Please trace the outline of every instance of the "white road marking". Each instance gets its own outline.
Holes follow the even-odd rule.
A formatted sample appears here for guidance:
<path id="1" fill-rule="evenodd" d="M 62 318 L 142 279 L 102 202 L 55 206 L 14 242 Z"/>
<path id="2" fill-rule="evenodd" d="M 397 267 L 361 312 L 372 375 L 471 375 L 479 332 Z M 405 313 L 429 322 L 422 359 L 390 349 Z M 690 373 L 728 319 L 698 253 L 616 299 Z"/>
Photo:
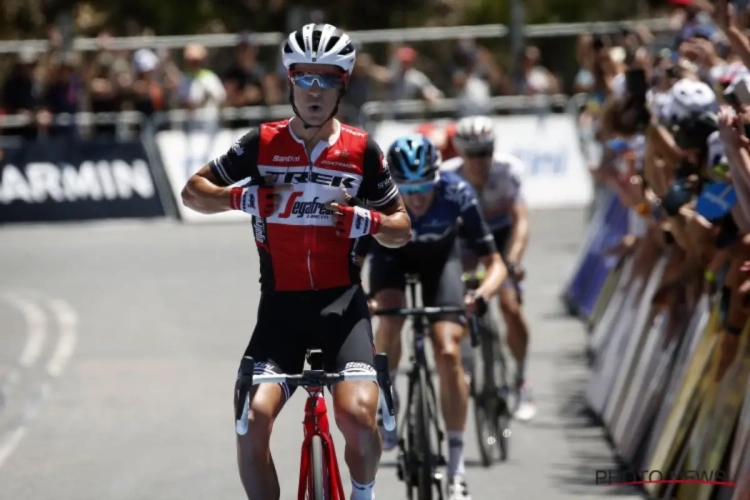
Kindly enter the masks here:
<path id="1" fill-rule="evenodd" d="M 4 298 L 12 305 L 21 311 L 25 318 L 27 338 L 24 348 L 19 357 L 18 362 L 24 369 L 33 366 L 39 357 L 43 349 L 46 337 L 47 329 L 47 318 L 44 309 L 32 300 L 11 295 L 6 295 Z"/>
<path id="2" fill-rule="evenodd" d="M 59 329 L 58 341 L 52 356 L 47 364 L 47 373 L 52 377 L 58 377 L 64 370 L 75 349 L 78 336 L 78 317 L 72 307 L 66 302 L 60 299 L 53 299 L 48 302 L 49 307 L 54 315 Z M 26 320 L 27 340 L 18 362 L 21 367 L 28 368 L 34 365 L 42 352 L 47 334 L 48 323 L 45 310 L 31 299 L 21 298 L 14 295 L 4 295 L 6 300 L 21 311 Z M 35 394 L 31 396 L 20 419 L 18 426 L 8 432 L 0 441 L 0 469 L 4 465 L 26 435 L 29 423 L 38 413 L 44 400 L 48 397 L 51 390 L 50 384 L 44 380 Z M 3 386 L 0 395 L 5 400 L 21 377 L 20 369 L 11 371 L 6 382 Z"/>
<path id="3" fill-rule="evenodd" d="M 77 342 L 78 334 L 77 330 L 78 324 L 78 318 L 76 313 L 68 303 L 59 299 L 49 300 L 49 305 L 55 315 L 60 331 L 57 344 L 52 357 L 47 365 L 47 372 L 53 377 L 57 377 L 62 373 L 74 351 Z"/>

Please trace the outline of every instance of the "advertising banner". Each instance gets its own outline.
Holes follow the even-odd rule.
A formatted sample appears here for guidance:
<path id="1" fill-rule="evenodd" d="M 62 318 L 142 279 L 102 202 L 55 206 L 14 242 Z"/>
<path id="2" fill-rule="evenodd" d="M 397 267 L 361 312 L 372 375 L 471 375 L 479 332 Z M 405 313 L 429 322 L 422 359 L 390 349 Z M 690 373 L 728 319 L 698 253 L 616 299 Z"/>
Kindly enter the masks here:
<path id="1" fill-rule="evenodd" d="M 0 222 L 43 222 L 130 218 L 150 218 L 165 216 L 164 205 L 157 189 L 146 152 L 140 141 L 121 142 L 107 139 L 84 141 L 53 137 L 42 141 L 26 141 L 3 146 L 0 150 Z"/>

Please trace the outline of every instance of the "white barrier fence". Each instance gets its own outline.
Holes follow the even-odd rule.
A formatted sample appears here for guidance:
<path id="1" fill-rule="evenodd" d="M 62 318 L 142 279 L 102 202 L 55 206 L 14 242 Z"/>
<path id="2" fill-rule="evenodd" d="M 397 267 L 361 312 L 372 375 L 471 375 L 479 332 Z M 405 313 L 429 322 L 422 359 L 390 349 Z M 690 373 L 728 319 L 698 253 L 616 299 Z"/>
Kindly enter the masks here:
<path id="1" fill-rule="evenodd" d="M 750 499 L 750 322 L 739 336 L 739 347 L 732 348 L 733 359 L 727 357 L 727 346 L 734 346 L 722 326 L 721 302 L 716 294 L 689 292 L 687 288 L 666 307 L 653 304 L 655 293 L 666 277 L 672 277 L 681 267 L 671 254 L 644 240 L 635 252 L 615 264 L 605 255 L 628 230 L 627 210 L 608 192 L 609 199 L 599 204 L 579 258 L 564 293 L 569 308 L 582 316 L 592 326 L 589 344 L 593 365 L 586 395 L 589 407 L 601 418 L 628 473 L 635 480 L 673 480 L 669 483 L 653 482 L 644 484 L 647 492 L 657 498 L 744 500 Z M 693 483 L 674 481 L 693 479 Z"/>
<path id="2" fill-rule="evenodd" d="M 585 207 L 593 200 L 593 188 L 580 150 L 574 115 L 566 114 L 543 114 L 539 115 L 507 116 L 494 117 L 498 149 L 513 153 L 522 159 L 526 168 L 523 174 L 523 193 L 531 209 Z M 228 130 L 220 129 L 214 132 L 170 130 L 157 132 L 155 139 L 173 192 L 178 202 L 181 218 L 187 222 L 214 222 L 248 220 L 247 215 L 240 213 L 227 213 L 205 216 L 179 204 L 180 192 L 189 177 L 208 162 L 226 152 L 231 146 L 246 130 Z M 411 120 L 407 121 L 382 121 L 373 126 L 371 134 L 385 152 L 392 142 L 399 136 L 412 133 L 422 121 Z"/>

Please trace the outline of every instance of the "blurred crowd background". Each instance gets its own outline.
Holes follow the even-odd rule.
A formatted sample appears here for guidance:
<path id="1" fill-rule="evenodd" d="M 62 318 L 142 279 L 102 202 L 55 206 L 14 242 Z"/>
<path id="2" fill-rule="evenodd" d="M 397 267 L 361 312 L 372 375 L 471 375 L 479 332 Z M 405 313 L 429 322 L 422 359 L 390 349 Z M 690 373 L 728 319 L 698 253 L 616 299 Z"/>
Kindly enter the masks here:
<path id="1" fill-rule="evenodd" d="M 54 125 L 54 116 L 62 113 L 138 111 L 147 116 L 173 109 L 200 110 L 204 117 L 217 117 L 222 109 L 285 104 L 287 98 L 286 77 L 275 46 L 259 45 L 257 31 L 238 31 L 233 47 L 207 47 L 191 42 L 178 49 L 159 49 L 115 50 L 109 45 L 113 37 L 160 35 L 169 24 L 162 20 L 160 30 L 129 19 L 118 29 L 111 17 L 124 13 L 121 7 L 107 16 L 90 3 L 70 2 L 73 7 L 48 14 L 58 20 L 43 27 L 49 47 L 44 53 L 21 46 L 13 53 L 0 54 L 0 116 L 20 115 L 23 121 L 5 119 L 0 134 L 32 137 L 38 134 L 75 134 L 80 129 L 71 125 Z M 458 116 L 485 111 L 491 96 L 590 93 L 603 102 L 634 57 L 645 57 L 637 50 L 650 47 L 649 55 L 671 47 L 671 37 L 661 38 L 643 27 L 619 29 L 605 36 L 594 32 L 559 38 L 529 39 L 515 55 L 509 53 L 506 40 L 494 39 L 433 40 L 413 43 L 358 44 L 357 66 L 339 116 L 352 124 L 361 124 L 360 108 L 368 101 L 414 99 L 436 102 L 445 97 L 457 97 L 461 102 Z M 684 0 L 634 3 L 626 13 L 671 16 L 677 28 L 689 13 Z M 526 7 L 526 18 L 550 11 L 554 20 L 577 14 L 579 21 L 586 8 L 577 2 L 550 2 L 545 7 L 530 1 Z M 359 28 L 356 15 L 343 23 L 332 7 L 329 11 L 304 9 L 289 28 L 305 22 L 332 22 L 346 29 Z M 485 3 L 452 22 L 459 23 L 486 12 L 486 22 L 507 20 L 508 2 Z M 12 22 L 12 0 L 7 0 L 5 17 L 0 16 L 0 28 L 23 40 L 39 33 L 40 27 L 24 30 L 22 21 Z M 216 13 L 217 19 L 205 20 L 201 33 L 222 32 L 228 25 L 254 25 Z M 96 36 L 99 48 L 95 51 L 74 52 L 66 41 L 80 35 Z M 590 6 L 591 15 L 622 15 L 618 2 L 604 1 Z M 89 131 L 95 134 L 115 134 L 115 125 L 103 122 Z M 222 126 L 236 128 L 248 126 L 248 119 L 223 119 Z M 423 18 L 423 25 L 435 24 L 435 16 Z M 436 22 L 451 22 L 447 13 Z M 133 3 L 134 16 L 138 10 L 139 2 Z M 381 2 L 381 9 L 388 9 L 389 2 Z M 503 13 L 492 19 L 494 11 Z"/>

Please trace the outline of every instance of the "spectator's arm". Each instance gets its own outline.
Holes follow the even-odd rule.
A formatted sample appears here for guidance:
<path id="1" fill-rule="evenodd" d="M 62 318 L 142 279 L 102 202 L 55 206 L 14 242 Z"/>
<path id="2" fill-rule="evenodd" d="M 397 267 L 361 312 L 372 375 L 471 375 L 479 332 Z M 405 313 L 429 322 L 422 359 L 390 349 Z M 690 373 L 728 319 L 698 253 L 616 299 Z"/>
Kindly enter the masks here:
<path id="1" fill-rule="evenodd" d="M 423 99 L 429 102 L 434 102 L 438 100 L 443 97 L 443 93 L 438 89 L 434 85 L 427 76 L 420 72 L 414 74 L 415 82 L 420 89 Z"/>
<path id="2" fill-rule="evenodd" d="M 734 10 L 727 0 L 716 0 L 712 10 L 713 17 L 715 22 L 724 32 L 734 51 L 741 59 L 745 66 L 750 67 L 750 42 L 736 21 L 734 14 Z"/>
<path id="3" fill-rule="evenodd" d="M 508 87 L 507 76 L 497 63 L 490 52 L 486 47 L 479 46 L 477 49 L 477 54 L 479 61 L 487 72 L 488 80 L 492 88 L 504 94 Z"/>
<path id="4" fill-rule="evenodd" d="M 263 78 L 263 91 L 266 105 L 275 105 L 282 102 L 282 88 L 278 76 L 272 72 L 267 72 Z"/>
<path id="5" fill-rule="evenodd" d="M 368 53 L 360 53 L 357 58 L 357 64 L 361 65 L 362 68 L 369 77 L 376 82 L 383 85 L 387 84 L 391 81 L 392 77 L 391 71 L 387 68 L 376 64 Z"/>

